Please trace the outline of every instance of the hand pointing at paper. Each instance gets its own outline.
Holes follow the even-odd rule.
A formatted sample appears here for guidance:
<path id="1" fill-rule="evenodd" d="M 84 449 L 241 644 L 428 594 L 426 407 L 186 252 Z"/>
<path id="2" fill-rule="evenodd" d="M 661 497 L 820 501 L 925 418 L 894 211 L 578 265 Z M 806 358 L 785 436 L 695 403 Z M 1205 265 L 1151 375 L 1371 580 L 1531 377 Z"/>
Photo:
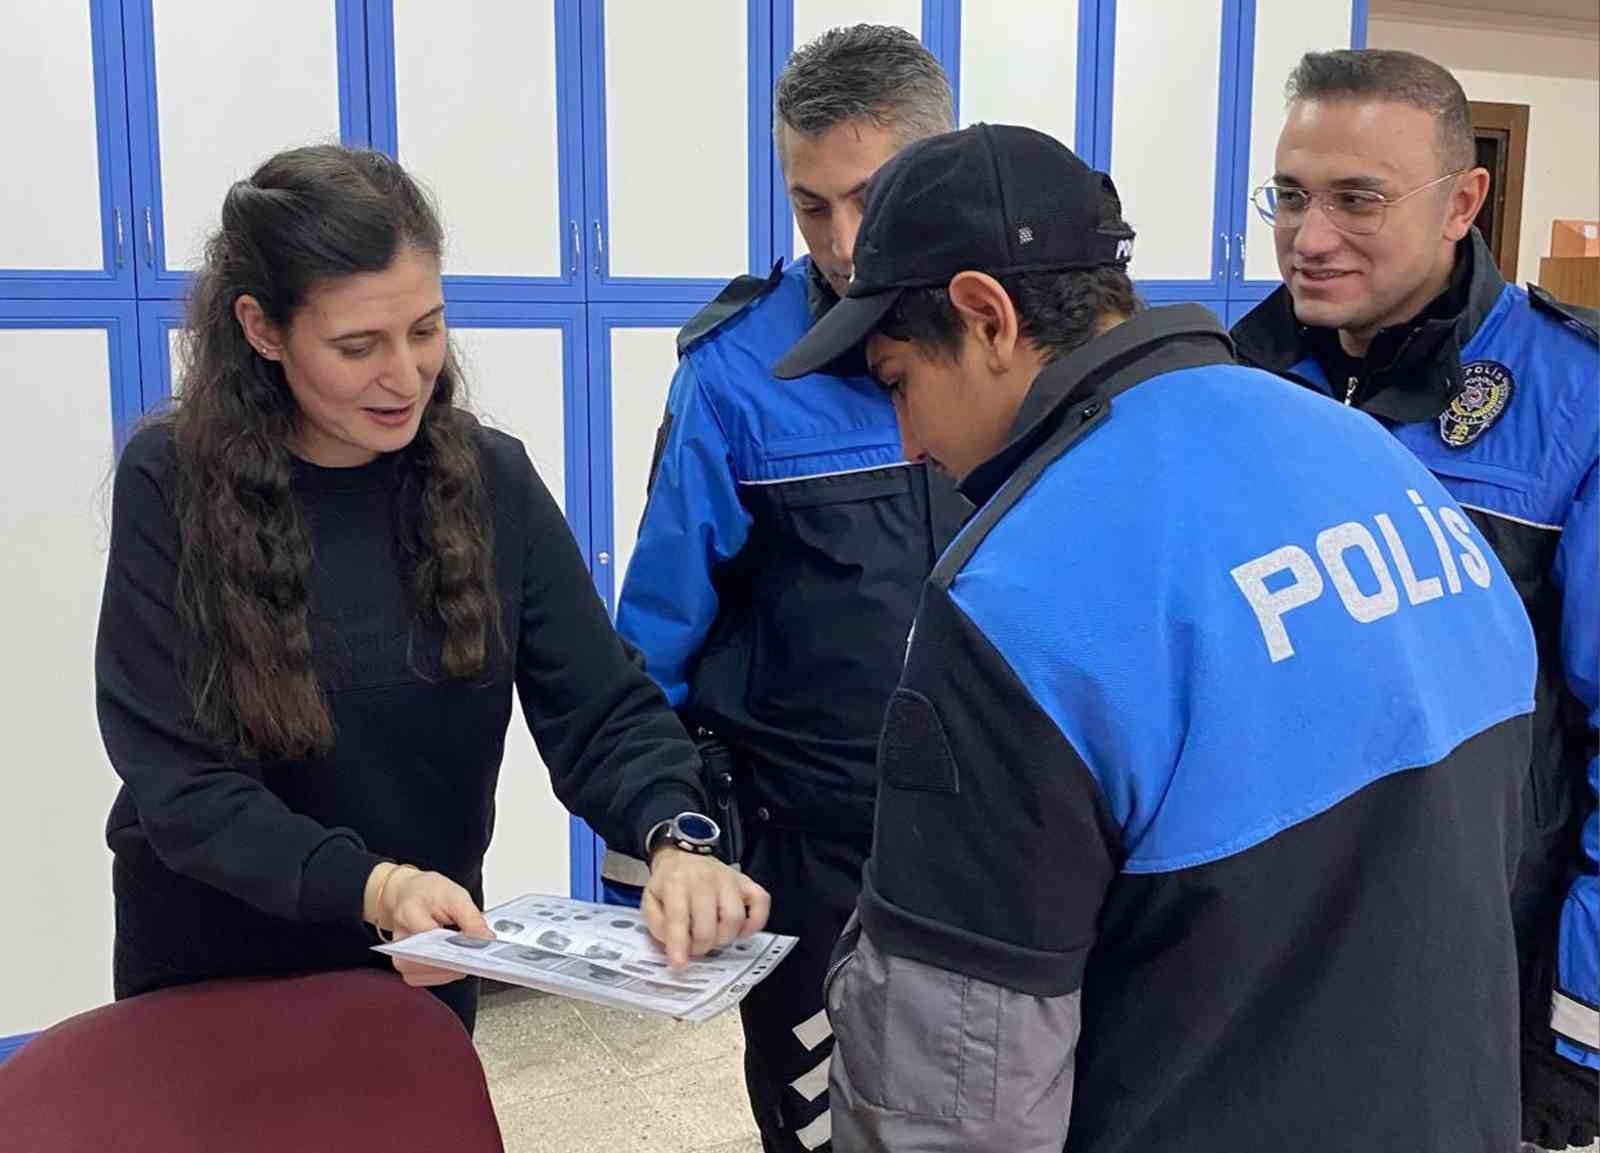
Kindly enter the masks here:
<path id="1" fill-rule="evenodd" d="M 667 842 L 652 854 L 650 879 L 641 898 L 641 912 L 652 935 L 662 944 L 672 965 L 681 966 L 712 949 L 755 934 L 765 927 L 770 911 L 770 895 L 760 885 L 711 856 L 686 852 Z"/>

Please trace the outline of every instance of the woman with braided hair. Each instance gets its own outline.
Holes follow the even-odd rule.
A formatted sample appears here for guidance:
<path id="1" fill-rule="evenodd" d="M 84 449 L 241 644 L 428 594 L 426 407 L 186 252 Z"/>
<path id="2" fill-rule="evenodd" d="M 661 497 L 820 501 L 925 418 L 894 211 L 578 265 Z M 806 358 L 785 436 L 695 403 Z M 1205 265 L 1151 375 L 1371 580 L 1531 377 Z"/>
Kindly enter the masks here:
<path id="1" fill-rule="evenodd" d="M 468 412 L 445 330 L 438 217 L 411 177 L 383 154 L 328 146 L 285 151 L 229 190 L 190 297 L 185 366 L 175 405 L 133 436 L 117 468 L 110 553 L 95 662 L 102 738 L 123 784 L 108 821 L 116 903 L 115 985 L 117 997 L 201 979 L 384 964 L 370 947 L 380 936 L 453 925 L 474 936 L 493 936 L 479 909 L 495 788 L 515 690 L 560 799 L 612 842 L 655 854 L 646 921 L 677 961 L 761 927 L 767 894 L 706 854 L 673 851 L 651 834 L 680 815 L 705 810 L 695 747 L 634 655 L 615 635 L 560 511 L 517 440 L 481 426 Z M 397 960 L 408 983 L 431 986 L 472 1027 L 477 982 Z"/>

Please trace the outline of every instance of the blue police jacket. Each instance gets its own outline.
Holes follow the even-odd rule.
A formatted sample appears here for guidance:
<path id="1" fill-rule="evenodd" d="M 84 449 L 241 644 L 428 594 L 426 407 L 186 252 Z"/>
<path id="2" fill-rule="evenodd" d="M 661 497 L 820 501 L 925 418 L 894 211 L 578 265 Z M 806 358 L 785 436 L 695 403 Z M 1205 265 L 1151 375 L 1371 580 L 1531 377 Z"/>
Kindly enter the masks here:
<path id="1" fill-rule="evenodd" d="M 1280 288 L 1232 330 L 1241 358 L 1351 404 L 1377 418 L 1432 471 L 1468 513 L 1511 575 L 1536 629 L 1540 661 L 1533 747 L 1523 806 L 1523 852 L 1514 901 L 1524 984 L 1523 1024 L 1537 1044 L 1589 1069 L 1600 1068 L 1600 896 L 1597 884 L 1596 734 L 1600 726 L 1600 405 L 1600 352 L 1595 313 L 1561 304 L 1536 287 L 1526 290 L 1504 282 L 1476 229 L 1460 243 L 1450 289 L 1415 321 L 1379 335 L 1362 361 L 1342 355 L 1335 334 L 1298 325 L 1288 291 Z M 1457 665 L 1439 671 L 1456 685 L 1483 675 L 1479 668 Z M 1349 468 L 1329 457 L 1329 484 L 1345 483 Z M 1540 1076 L 1525 1068 L 1524 1085 L 1536 1095 Z M 1586 1091 L 1593 1125 L 1593 1079 Z"/>
<path id="2" fill-rule="evenodd" d="M 950 482 L 904 460 L 892 403 L 861 365 L 791 381 L 773 378 L 771 368 L 834 299 L 807 257 L 764 278 L 738 278 L 679 334 L 680 358 L 660 430 L 647 505 L 616 613 L 619 631 L 644 654 L 647 669 L 688 720 L 715 733 L 734 750 L 742 809 L 754 820 L 807 831 L 870 834 L 877 741 L 883 710 L 898 675 L 921 583 L 968 510 Z"/>
<path id="3" fill-rule="evenodd" d="M 885 716 L 876 835 L 858 913 L 826 997 L 837 1040 L 831 1079 L 835 1139 L 846 1148 L 1166 1153 L 1262 1148 L 1284 1139 L 1311 1149 L 1501 1150 L 1516 1144 L 1516 965 L 1510 905 L 1536 670 L 1533 632 L 1511 580 L 1480 532 L 1434 476 L 1371 419 L 1233 360 L 1226 335 L 1203 307 L 1146 311 L 1055 361 L 1033 382 L 1010 445 L 962 483 L 979 510 L 941 558 L 926 586 L 902 680 Z"/>

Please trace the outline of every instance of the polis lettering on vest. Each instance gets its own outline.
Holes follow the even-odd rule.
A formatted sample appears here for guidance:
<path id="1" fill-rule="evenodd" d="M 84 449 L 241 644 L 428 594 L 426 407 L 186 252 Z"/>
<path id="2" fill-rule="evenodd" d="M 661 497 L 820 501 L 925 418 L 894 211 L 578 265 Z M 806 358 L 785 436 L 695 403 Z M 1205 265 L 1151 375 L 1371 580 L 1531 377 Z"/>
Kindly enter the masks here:
<path id="1" fill-rule="evenodd" d="M 1370 623 L 1399 611 L 1401 588 L 1412 607 L 1463 592 L 1462 569 L 1474 586 L 1489 588 L 1493 572 L 1472 535 L 1471 522 L 1456 508 L 1447 506 L 1431 511 L 1415 489 L 1406 493 L 1433 540 L 1438 556 L 1441 574 L 1420 579 L 1390 515 L 1381 512 L 1372 518 L 1399 576 L 1399 586 L 1372 531 L 1360 522 L 1348 521 L 1320 531 L 1313 545 L 1321 570 L 1306 550 L 1296 545 L 1285 545 L 1229 571 L 1256 617 L 1271 661 L 1275 664 L 1296 654 L 1284 618 L 1293 610 L 1316 601 L 1325 593 L 1324 569 L 1346 611 L 1358 623 Z M 1364 592 L 1348 568 L 1350 553 L 1359 552 L 1377 580 L 1377 591 Z M 1286 572 L 1291 579 L 1275 589 L 1268 586 Z M 1463 551 L 1455 553 L 1446 539 L 1446 532 Z"/>

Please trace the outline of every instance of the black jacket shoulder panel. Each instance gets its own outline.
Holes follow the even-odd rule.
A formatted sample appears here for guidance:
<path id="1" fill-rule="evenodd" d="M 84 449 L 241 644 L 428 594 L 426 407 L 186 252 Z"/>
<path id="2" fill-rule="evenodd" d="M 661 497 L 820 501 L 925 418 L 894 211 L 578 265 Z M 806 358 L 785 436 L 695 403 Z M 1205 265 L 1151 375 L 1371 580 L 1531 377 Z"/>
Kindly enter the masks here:
<path id="1" fill-rule="evenodd" d="M 1600 343 L 1600 311 L 1560 301 L 1542 287 L 1529 283 L 1527 289 L 1533 307 L 1537 310 L 1551 315 L 1556 321 L 1574 329 L 1593 343 Z"/>
<path id="2" fill-rule="evenodd" d="M 765 278 L 754 275 L 742 275 L 729 282 L 713 300 L 706 305 L 680 329 L 677 338 L 677 350 L 680 357 L 687 353 L 693 346 L 742 313 L 776 286 L 783 274 L 783 261 L 779 259 Z"/>

